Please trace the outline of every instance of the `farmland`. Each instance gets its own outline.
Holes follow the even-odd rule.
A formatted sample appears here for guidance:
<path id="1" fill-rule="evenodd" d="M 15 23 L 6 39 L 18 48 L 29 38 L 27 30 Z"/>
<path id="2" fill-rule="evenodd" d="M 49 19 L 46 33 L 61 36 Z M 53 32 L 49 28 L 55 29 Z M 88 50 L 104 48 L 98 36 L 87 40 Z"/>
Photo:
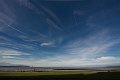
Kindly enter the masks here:
<path id="1" fill-rule="evenodd" d="M 38 76 L 51 75 L 67 75 L 80 74 L 84 74 L 84 75 L 96 73 L 97 72 L 92 71 L 94 72 L 90 71 L 84 71 L 86 72 L 77 71 L 51 71 L 49 72 L 0 72 L 0 76 Z"/>
<path id="2" fill-rule="evenodd" d="M 38 80 L 42 79 L 49 80 L 57 80 L 55 79 L 60 80 L 82 80 L 80 79 L 85 80 L 100 80 L 98 79 L 103 80 L 107 80 L 105 79 L 110 80 L 120 80 L 120 72 L 104 72 L 88 71 L 50 71 L 48 72 L 0 72 L 0 78 L 3 80 L 5 79 L 6 80 L 6 79 L 11 80 Z"/>

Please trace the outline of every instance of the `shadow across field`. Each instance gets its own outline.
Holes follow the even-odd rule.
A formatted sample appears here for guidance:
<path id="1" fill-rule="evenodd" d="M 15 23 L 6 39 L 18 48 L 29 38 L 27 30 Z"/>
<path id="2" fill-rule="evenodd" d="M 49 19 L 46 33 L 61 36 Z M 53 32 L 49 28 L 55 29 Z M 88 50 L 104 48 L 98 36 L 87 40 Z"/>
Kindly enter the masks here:
<path id="1" fill-rule="evenodd" d="M 86 74 L 76 74 L 62 75 L 47 75 L 33 76 L 0 76 L 0 80 L 120 80 L 120 72 L 97 72 L 99 73 L 89 74 L 84 75 Z"/>

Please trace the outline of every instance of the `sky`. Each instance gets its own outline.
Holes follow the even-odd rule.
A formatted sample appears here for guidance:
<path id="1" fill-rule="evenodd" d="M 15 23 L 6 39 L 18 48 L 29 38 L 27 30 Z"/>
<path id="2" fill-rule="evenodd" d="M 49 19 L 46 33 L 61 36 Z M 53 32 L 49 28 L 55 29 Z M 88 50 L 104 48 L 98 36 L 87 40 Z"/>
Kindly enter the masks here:
<path id="1" fill-rule="evenodd" d="M 70 67 L 97 66 L 120 65 L 120 1 L 118 0 L 62 0 L 0 0 L 0 65 L 11 64 L 16 64 L 33 66 L 48 67 Z"/>

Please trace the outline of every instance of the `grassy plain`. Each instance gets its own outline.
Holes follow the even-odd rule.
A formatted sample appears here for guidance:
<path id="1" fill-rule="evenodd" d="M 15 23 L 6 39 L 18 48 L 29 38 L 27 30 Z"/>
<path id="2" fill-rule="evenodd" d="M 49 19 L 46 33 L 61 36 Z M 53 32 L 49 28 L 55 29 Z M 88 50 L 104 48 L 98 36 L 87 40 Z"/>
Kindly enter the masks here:
<path id="1" fill-rule="evenodd" d="M 50 72 L 0 72 L 0 78 L 1 78 L 0 80 L 5 80 L 3 79 L 7 80 L 5 79 L 10 80 L 120 80 L 120 72 L 103 72 L 87 71 L 83 72 L 85 71 L 52 71 Z"/>
<path id="2" fill-rule="evenodd" d="M 0 76 L 36 76 L 49 75 L 65 75 L 78 74 L 84 74 L 84 75 L 96 73 L 97 72 L 91 71 L 52 71 L 48 72 L 0 72 Z"/>

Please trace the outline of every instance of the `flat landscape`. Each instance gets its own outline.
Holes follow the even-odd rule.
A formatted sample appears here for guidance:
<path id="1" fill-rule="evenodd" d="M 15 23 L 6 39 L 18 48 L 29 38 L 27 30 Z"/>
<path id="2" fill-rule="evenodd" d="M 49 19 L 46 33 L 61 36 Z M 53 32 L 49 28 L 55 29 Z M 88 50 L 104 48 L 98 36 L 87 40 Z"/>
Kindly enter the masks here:
<path id="1" fill-rule="evenodd" d="M 9 76 L 10 77 L 15 76 L 19 77 L 20 76 L 39 76 L 42 77 L 40 76 L 53 75 L 68 75 L 81 74 L 88 75 L 89 74 L 98 73 L 94 71 L 87 71 L 83 72 L 79 71 L 50 71 L 48 72 L 0 72 L 0 77 L 3 76 Z"/>
<path id="2" fill-rule="evenodd" d="M 120 80 L 120 0 L 0 0 L 0 80 Z"/>
<path id="3" fill-rule="evenodd" d="M 3 79 L 7 80 L 5 79 L 10 80 L 42 80 L 40 79 L 44 80 L 42 79 L 47 80 L 57 80 L 55 79 L 60 80 L 120 80 L 120 72 L 103 72 L 89 71 L 85 72 L 87 71 L 52 71 L 48 72 L 0 72 L 0 79 L 5 80 Z"/>

